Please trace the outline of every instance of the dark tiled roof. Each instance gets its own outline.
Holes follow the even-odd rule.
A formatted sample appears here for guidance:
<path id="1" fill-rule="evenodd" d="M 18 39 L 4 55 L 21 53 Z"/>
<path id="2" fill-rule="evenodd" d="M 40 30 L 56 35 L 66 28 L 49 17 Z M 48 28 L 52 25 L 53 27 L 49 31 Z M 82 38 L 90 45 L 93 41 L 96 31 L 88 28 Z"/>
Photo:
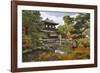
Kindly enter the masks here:
<path id="1" fill-rule="evenodd" d="M 51 21 L 44 20 L 43 22 L 49 24 L 57 25 L 59 24 Z"/>

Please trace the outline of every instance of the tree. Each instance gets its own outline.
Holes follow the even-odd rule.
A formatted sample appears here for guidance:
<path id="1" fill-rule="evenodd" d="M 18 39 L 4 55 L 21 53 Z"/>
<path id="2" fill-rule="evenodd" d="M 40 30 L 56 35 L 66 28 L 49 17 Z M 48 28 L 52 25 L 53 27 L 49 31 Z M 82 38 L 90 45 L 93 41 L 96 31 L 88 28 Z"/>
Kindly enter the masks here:
<path id="1" fill-rule="evenodd" d="M 69 16 L 65 16 L 63 17 L 64 23 L 63 25 L 59 25 L 58 28 L 59 33 L 65 35 L 66 35 L 67 32 L 71 32 L 73 29 L 73 24 L 74 18 L 72 18 Z"/>
<path id="2" fill-rule="evenodd" d="M 79 48 L 80 46 L 83 47 L 81 46 L 86 47 L 84 46 L 89 47 L 90 41 L 89 37 L 90 39 L 90 14 L 88 13 L 80 13 L 76 16 L 75 21 L 76 23 L 74 25 L 74 32 L 73 33 L 79 36 L 77 36 L 78 38 L 77 39 Z"/>
<path id="3" fill-rule="evenodd" d="M 73 40 L 77 40 L 75 41 L 80 43 L 77 44 L 84 43 L 85 43 L 89 44 L 89 40 L 90 34 L 89 35 L 90 31 L 90 14 L 88 13 L 80 13 L 74 18 L 73 18 L 69 16 L 65 16 L 63 17 L 64 23 L 63 25 L 58 26 L 58 29 L 59 33 L 65 36 L 66 36 L 66 35 L 68 32 L 72 34 L 72 36 Z M 80 41 L 82 39 L 85 41 Z M 86 41 L 88 42 L 85 42 Z"/>
<path id="4" fill-rule="evenodd" d="M 25 30 L 25 33 L 28 34 L 28 32 L 32 31 L 36 32 L 39 31 L 39 30 L 41 27 L 40 28 L 41 22 L 40 12 L 38 11 L 27 10 L 23 10 L 22 13 L 22 25 Z"/>
<path id="5" fill-rule="evenodd" d="M 73 18 L 69 16 L 64 16 L 63 18 L 65 24 L 66 22 L 69 26 L 69 24 L 73 24 L 74 18 Z"/>
<path id="6" fill-rule="evenodd" d="M 65 35 L 69 32 L 73 30 L 73 25 L 69 25 L 65 23 L 66 24 L 60 25 L 58 27 L 58 32 L 63 35 Z"/>
<path id="7" fill-rule="evenodd" d="M 66 50 L 67 50 L 67 48 L 71 48 L 71 46 L 72 44 L 70 42 L 68 43 L 68 40 L 67 39 L 69 39 L 72 38 L 72 35 L 70 33 L 73 30 L 73 18 L 71 18 L 70 16 L 65 16 L 63 17 L 64 23 L 63 25 L 58 26 L 58 31 L 61 34 L 61 37 L 63 36 L 66 39 L 65 42 L 64 42 L 65 44 L 63 44 L 63 46 L 66 46 Z M 69 38 L 70 35 L 71 37 Z M 66 40 L 67 40 L 67 43 Z M 63 48 L 64 49 L 64 47 Z M 68 34 L 69 33 L 69 34 Z M 61 39 L 61 38 L 60 38 Z M 61 41 L 61 40 L 60 40 Z M 69 46 L 70 46 L 70 47 Z"/>
<path id="8" fill-rule="evenodd" d="M 22 13 L 22 21 L 23 33 L 23 40 L 24 44 L 23 42 L 23 46 L 25 46 L 25 42 L 26 44 L 28 46 L 28 48 L 32 47 L 33 49 L 36 48 L 36 47 L 39 43 L 39 38 L 41 34 L 39 34 L 39 32 L 41 28 L 41 22 L 42 18 L 40 16 L 40 12 L 38 11 L 27 10 L 23 10 Z M 25 39 L 24 38 L 26 37 L 29 38 L 27 41 L 31 41 L 29 40 L 30 38 L 32 40 L 32 41 L 33 42 L 29 43 L 33 45 L 29 47 L 30 46 L 26 43 L 28 42 L 24 41 L 25 40 L 26 40 L 27 39 Z M 29 37 L 29 36 L 30 36 L 31 37 Z M 25 47 L 24 47 L 24 48 L 25 48 Z M 26 47 L 26 48 L 27 48 L 27 47 Z"/>
<path id="9" fill-rule="evenodd" d="M 80 13 L 78 14 L 80 15 L 76 16 L 75 21 L 76 22 L 74 26 L 75 30 L 76 28 L 75 33 L 79 34 L 83 32 L 88 28 L 90 27 L 89 22 L 90 24 L 90 14 L 86 13 Z"/>

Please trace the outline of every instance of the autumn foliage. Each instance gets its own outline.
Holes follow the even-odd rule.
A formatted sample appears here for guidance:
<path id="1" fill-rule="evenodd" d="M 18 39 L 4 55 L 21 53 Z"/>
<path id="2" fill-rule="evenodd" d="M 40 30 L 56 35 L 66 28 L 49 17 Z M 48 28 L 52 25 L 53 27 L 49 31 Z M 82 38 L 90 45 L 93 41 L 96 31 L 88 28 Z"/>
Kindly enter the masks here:
<path id="1" fill-rule="evenodd" d="M 70 53 L 66 54 L 68 53 L 63 54 L 50 52 L 44 52 L 39 55 L 38 59 L 41 61 L 42 59 L 42 61 L 55 60 L 69 60 L 82 59 L 89 59 L 89 53 L 90 55 L 89 48 L 76 48 L 75 50 Z"/>

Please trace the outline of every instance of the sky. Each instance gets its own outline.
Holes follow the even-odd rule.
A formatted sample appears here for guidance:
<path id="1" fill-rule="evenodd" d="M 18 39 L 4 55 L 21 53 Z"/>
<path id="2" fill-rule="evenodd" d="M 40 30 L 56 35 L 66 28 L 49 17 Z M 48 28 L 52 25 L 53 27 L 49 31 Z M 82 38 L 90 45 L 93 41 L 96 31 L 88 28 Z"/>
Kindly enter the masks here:
<path id="1" fill-rule="evenodd" d="M 47 11 L 40 11 L 41 16 L 44 21 L 46 18 L 50 18 L 48 19 L 52 20 L 57 23 L 62 24 L 63 24 L 63 16 L 68 15 L 69 16 L 73 16 L 77 14 L 78 13 L 72 12 L 59 12 Z"/>

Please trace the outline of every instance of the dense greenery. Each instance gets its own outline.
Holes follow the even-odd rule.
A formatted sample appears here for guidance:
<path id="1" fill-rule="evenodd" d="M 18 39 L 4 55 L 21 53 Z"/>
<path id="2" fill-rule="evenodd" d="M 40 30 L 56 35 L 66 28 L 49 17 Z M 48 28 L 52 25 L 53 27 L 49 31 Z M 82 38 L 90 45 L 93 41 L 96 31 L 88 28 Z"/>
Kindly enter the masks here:
<path id="1" fill-rule="evenodd" d="M 90 14 L 86 13 L 80 13 L 75 17 L 65 16 L 63 17 L 64 23 L 63 25 L 59 25 L 58 28 L 59 33 L 64 35 L 66 39 L 66 35 L 67 35 L 69 31 L 70 33 L 72 36 L 73 37 L 69 37 L 73 39 L 73 42 L 75 40 L 76 41 L 78 46 L 76 47 L 89 47 L 90 41 L 89 39 L 90 35 Z"/>
<path id="2" fill-rule="evenodd" d="M 23 10 L 22 13 L 22 24 L 23 30 L 21 31 L 23 31 L 22 35 L 23 41 L 22 39 L 23 55 L 23 61 L 32 61 L 30 60 L 39 61 L 56 60 L 66 60 L 70 59 L 71 60 L 80 58 L 81 59 L 85 59 L 89 58 L 90 39 L 90 14 L 86 13 L 78 13 L 75 17 L 67 16 L 63 16 L 62 20 L 65 22 L 60 25 L 56 27 L 57 31 L 56 29 L 57 34 L 61 37 L 59 38 L 58 36 L 58 38 L 60 42 L 61 43 L 57 45 L 57 44 L 53 46 L 51 46 L 51 48 L 46 45 L 48 43 L 43 43 L 43 41 L 40 41 L 42 37 L 43 38 L 48 38 L 46 33 L 41 32 L 42 26 L 44 23 L 42 21 L 41 15 L 39 11 Z M 48 17 L 45 21 L 52 23 L 54 23 L 54 21 L 49 19 Z M 61 51 L 62 52 L 64 52 L 64 54 L 59 53 L 55 53 L 55 50 Z M 31 52 L 29 54 L 25 53 L 23 53 L 27 50 Z M 54 50 L 50 50 L 50 49 L 54 49 Z M 33 51 L 30 51 L 31 50 Z"/>
<path id="3" fill-rule="evenodd" d="M 26 38 L 26 39 L 28 38 L 32 38 L 30 40 L 32 40 L 32 42 L 30 42 L 30 44 L 33 44 L 29 47 L 28 48 L 32 48 L 32 49 L 35 49 L 38 45 L 40 45 L 39 38 L 42 36 L 42 33 L 40 33 L 40 29 L 41 29 L 41 20 L 43 19 L 40 17 L 40 12 L 39 11 L 31 11 L 30 9 L 28 12 L 27 10 L 23 10 L 23 12 L 22 12 L 22 23 L 23 25 L 22 26 L 23 27 L 23 39 L 25 39 L 25 36 L 31 36 Z M 27 47 L 24 47 L 24 48 L 27 48 Z M 29 41 L 29 40 L 26 40 Z M 23 41 L 25 41 L 23 40 Z M 28 42 L 29 43 L 29 42 Z M 24 44 L 24 43 L 23 43 Z"/>

